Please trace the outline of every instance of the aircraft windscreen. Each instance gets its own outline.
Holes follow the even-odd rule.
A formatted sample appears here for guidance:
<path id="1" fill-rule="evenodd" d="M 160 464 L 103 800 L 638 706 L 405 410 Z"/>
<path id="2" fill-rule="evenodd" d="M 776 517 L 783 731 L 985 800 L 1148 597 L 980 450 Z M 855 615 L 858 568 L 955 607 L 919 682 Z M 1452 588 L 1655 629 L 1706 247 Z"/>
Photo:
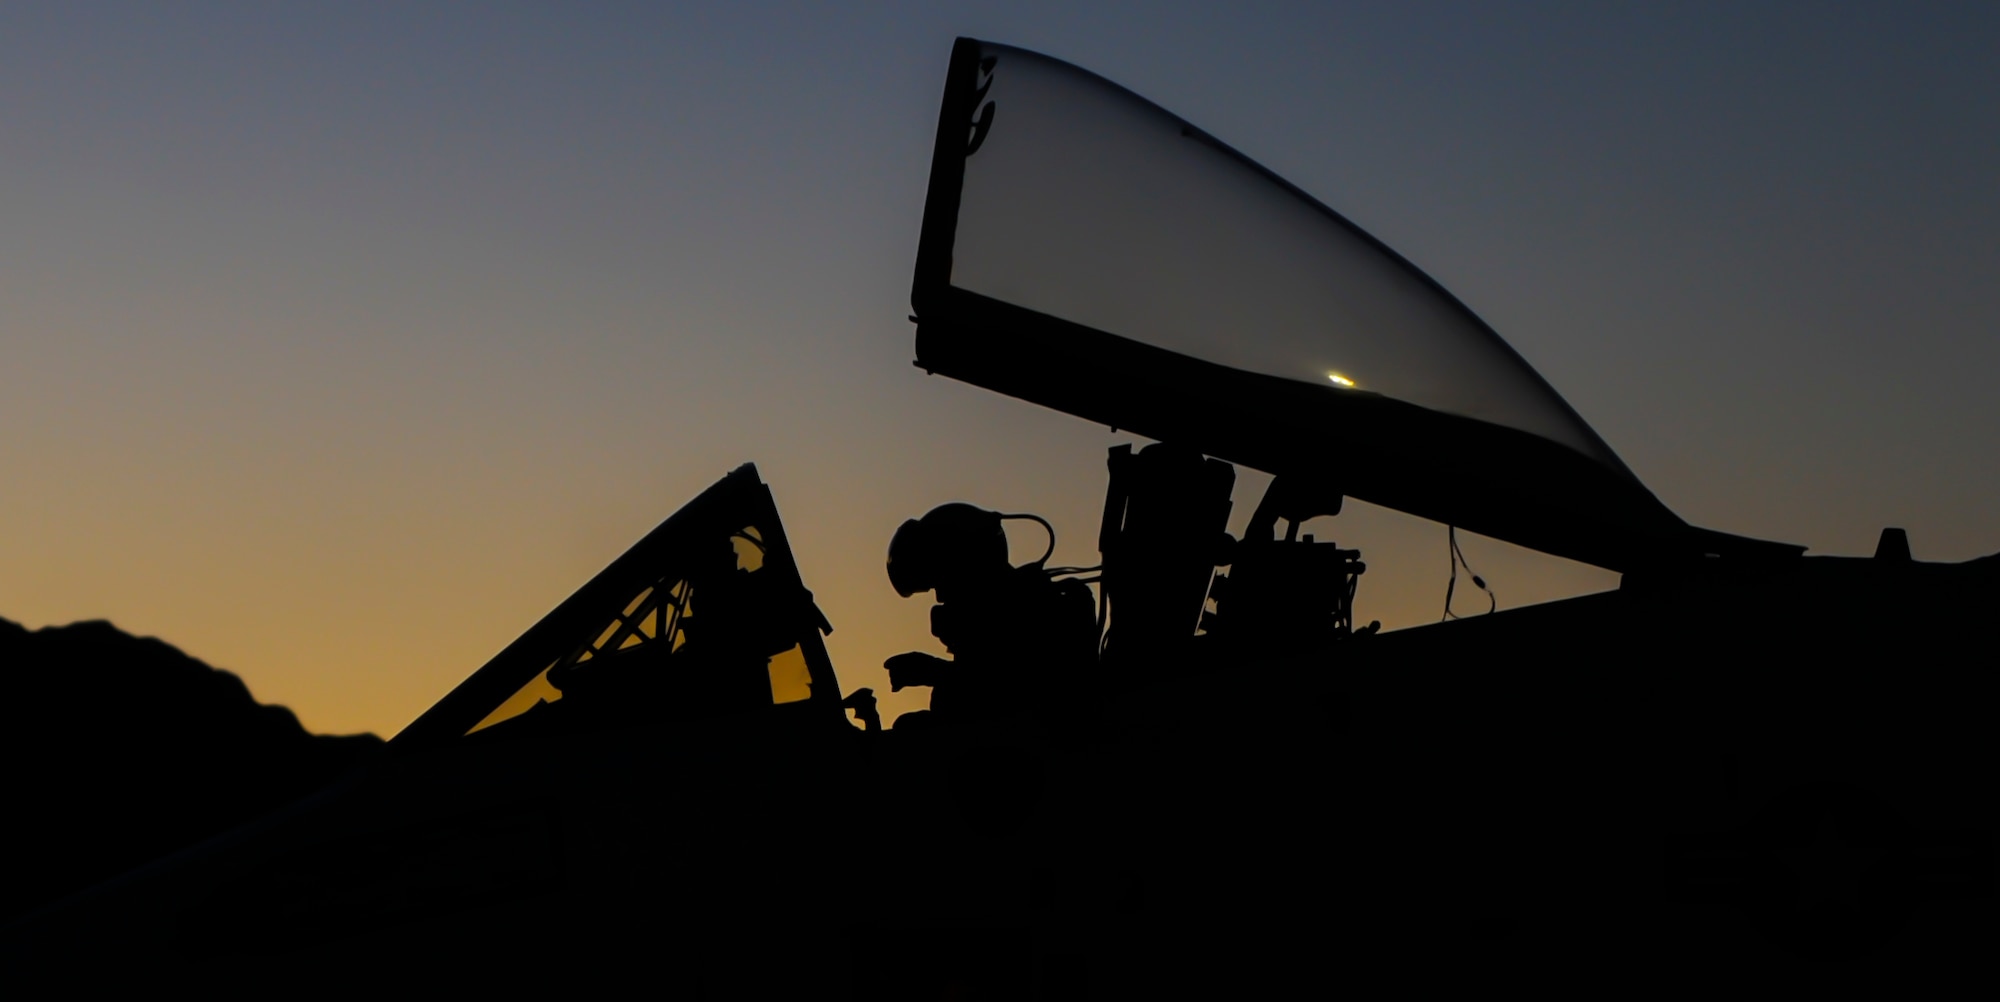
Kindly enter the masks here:
<path id="1" fill-rule="evenodd" d="M 979 42 L 979 72 L 950 257 L 950 286 L 1211 363 L 1353 393 L 1371 394 L 1523 431 L 1568 447 L 1626 478 L 1632 474 L 1538 374 L 1472 312 L 1412 265 L 1339 215 L 1188 123 L 1115 84 L 1067 64 L 1025 50 Z"/>
<path id="2" fill-rule="evenodd" d="M 450 745 L 466 737 L 493 742 L 615 728 L 668 726 L 696 720 L 749 719 L 774 713 L 786 720 L 847 726 L 839 689 L 819 634 L 830 630 L 801 581 L 773 501 L 751 465 L 743 466 L 685 505 L 395 737 L 391 747 L 407 751 Z"/>

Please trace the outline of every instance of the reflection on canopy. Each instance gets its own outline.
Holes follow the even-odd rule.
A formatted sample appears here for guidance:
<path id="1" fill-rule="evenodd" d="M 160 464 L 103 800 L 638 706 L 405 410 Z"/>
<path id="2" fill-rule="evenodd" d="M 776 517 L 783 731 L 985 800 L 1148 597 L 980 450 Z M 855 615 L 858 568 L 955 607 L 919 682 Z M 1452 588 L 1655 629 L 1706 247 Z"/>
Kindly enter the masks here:
<path id="1" fill-rule="evenodd" d="M 980 41 L 982 102 L 974 113 L 974 150 L 965 157 L 949 284 L 1044 314 L 1224 366 L 1324 386 L 1342 386 L 1531 433 L 1571 448 L 1610 469 L 1626 473 L 1616 456 L 1532 369 L 1474 314 L 1417 269 L 1337 214 L 1163 109 L 1086 71 L 1031 52 Z"/>

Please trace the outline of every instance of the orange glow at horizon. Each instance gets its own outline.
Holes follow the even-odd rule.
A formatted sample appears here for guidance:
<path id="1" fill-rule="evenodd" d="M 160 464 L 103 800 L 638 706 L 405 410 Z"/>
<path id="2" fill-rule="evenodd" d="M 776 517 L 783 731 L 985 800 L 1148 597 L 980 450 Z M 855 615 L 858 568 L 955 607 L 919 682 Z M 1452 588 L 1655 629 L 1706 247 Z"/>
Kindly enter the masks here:
<path id="1" fill-rule="evenodd" d="M 928 689 L 891 692 L 881 662 L 902 651 L 944 652 L 929 631 L 930 597 L 898 598 L 883 565 L 899 523 L 949 501 L 1046 516 L 1060 533 L 1052 565 L 1093 566 L 1109 448 L 1135 437 L 915 369 L 909 301 L 949 42 L 971 13 L 995 37 L 1028 40 L 1174 109 L 1377 235 L 1495 328 L 1597 430 L 1659 501 L 1694 525 L 1836 553 L 1869 554 L 1883 525 L 1906 525 L 1920 560 L 1963 560 L 2000 550 L 2000 402 L 1982 376 L 2000 363 L 2000 298 L 1993 294 L 1995 134 L 1988 32 L 1945 29 L 1980 12 L 1825 20 L 1809 37 L 1782 32 L 1783 12 L 1745 10 L 1754 32 L 1686 32 L 1682 14 L 1493 13 L 1533 44 L 1497 47 L 1388 6 L 1361 20 L 1299 4 L 1224 18 L 1171 5 L 1093 14 L 921 4 L 887 17 L 820 4 L 774 18 L 750 8 L 651 4 L 479 19 L 424 12 L 419 5 L 293 5 L 251 20 L 205 5 L 161 5 L 145 18 L 101 18 L 79 5 L 47 5 L 0 36 L 0 92 L 8 95 L 0 205 L 0 616 L 33 628 L 101 618 L 241 676 L 259 701 L 289 706 L 312 732 L 395 734 L 689 499 L 747 460 L 771 487 L 804 582 L 835 629 L 825 642 L 843 691 L 873 687 L 885 722 L 927 704 Z M 1355 614 L 1393 629 L 1437 621 L 1450 565 L 1443 527 L 1354 501 L 1304 530 L 1364 552 Z M 1617 586 L 1617 575 L 1460 534 L 1503 610 Z M 1268 477 L 1240 468 L 1231 525 L 1239 534 Z M 1384 378 L 1362 355 L 1286 363 L 1311 386 L 1335 363 Z M 1067 681 L 1024 670 L 1022 686 L 1059 694 Z M 1241 330 L 1253 336 L 1261 303 L 1244 301 Z M 1016 562 L 1040 556 L 1041 540 L 1022 537 Z M 773 665 L 774 694 L 797 681 Z"/>

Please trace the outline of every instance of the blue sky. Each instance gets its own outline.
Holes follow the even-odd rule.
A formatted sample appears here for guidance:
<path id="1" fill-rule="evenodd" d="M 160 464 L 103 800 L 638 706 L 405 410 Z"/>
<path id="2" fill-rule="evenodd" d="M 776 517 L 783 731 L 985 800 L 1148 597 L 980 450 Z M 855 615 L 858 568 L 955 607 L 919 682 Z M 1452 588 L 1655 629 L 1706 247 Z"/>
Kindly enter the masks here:
<path id="1" fill-rule="evenodd" d="M 676 506 L 741 461 L 756 460 L 776 491 L 807 577 L 839 630 L 830 643 L 845 684 L 885 686 L 875 665 L 900 649 L 931 649 L 921 601 L 896 599 L 880 569 L 895 524 L 949 499 L 1048 514 L 1064 533 L 1059 561 L 1090 563 L 1107 431 L 912 369 L 907 295 L 938 99 L 951 38 L 965 34 L 1041 50 L 1120 82 L 1212 132 L 1355 220 L 1440 280 L 1532 362 L 1669 506 L 1698 525 L 1864 554 L 1883 525 L 1905 525 L 1920 559 L 1962 559 L 2000 550 L 2000 399 L 1987 386 L 2000 366 L 2000 9 L 1988 4 L 1403 4 L 411 5 L 83 3 L 9 9 L 0 25 L 0 615 L 35 625 L 103 616 L 242 673 L 261 698 L 290 704 L 316 729 L 394 731 Z M 1399 627 L 1434 618 L 1443 591 L 1443 528 L 1354 509 L 1327 533 L 1370 554 L 1361 613 Z M 1509 605 L 1615 585 L 1604 573 L 1473 539 L 1467 551 Z"/>

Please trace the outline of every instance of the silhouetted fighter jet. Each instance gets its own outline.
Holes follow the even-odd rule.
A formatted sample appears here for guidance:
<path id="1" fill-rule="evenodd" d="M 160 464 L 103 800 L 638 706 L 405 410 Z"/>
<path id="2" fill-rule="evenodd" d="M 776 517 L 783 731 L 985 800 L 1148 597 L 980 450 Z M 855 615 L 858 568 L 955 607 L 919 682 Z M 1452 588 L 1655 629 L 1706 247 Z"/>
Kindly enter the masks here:
<path id="1" fill-rule="evenodd" d="M 960 505 L 898 537 L 897 589 L 939 589 L 938 632 L 970 649 L 1021 652 L 1054 626 L 1029 605 L 1036 573 L 1096 585 L 1098 652 L 1052 679 L 1033 662 L 981 690 L 982 714 L 880 730 L 865 691 L 844 700 L 769 492 L 745 466 L 693 501 L 413 723 L 370 770 L 256 825 L 76 898 L 7 931 L 10 970 L 114 954 L 178 976 L 338 972 L 365 980 L 418 970 L 462 984 L 648 979 L 695 997 L 1069 998 L 1410 986 L 1721 984 L 1987 983 L 1994 929 L 1994 690 L 1985 614 L 2000 596 L 2000 557 L 1949 565 L 1915 562 L 1899 529 L 1868 560 L 1804 556 L 1804 548 L 1699 529 L 1678 518 L 1493 330 L 1424 273 L 1340 215 L 1199 129 L 1088 71 L 1021 49 L 960 38 L 948 72 L 912 295 L 919 367 L 1158 441 L 1112 452 L 1098 568 L 1030 568 L 971 598 L 941 594 L 996 515 Z M 1617 591 L 1384 634 L 1352 623 L 1360 554 L 1297 532 L 1350 496 L 1623 573 Z M 1235 463 L 1277 475 L 1240 539 L 1225 535 Z"/>

